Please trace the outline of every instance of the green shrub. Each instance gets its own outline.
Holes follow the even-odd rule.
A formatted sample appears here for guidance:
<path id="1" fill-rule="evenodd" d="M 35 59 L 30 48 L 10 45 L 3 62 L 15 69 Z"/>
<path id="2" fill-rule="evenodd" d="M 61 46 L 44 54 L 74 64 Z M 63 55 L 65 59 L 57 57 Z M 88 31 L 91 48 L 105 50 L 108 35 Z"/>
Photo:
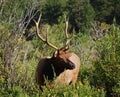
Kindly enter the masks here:
<path id="1" fill-rule="evenodd" d="M 49 97 L 104 97 L 105 95 L 104 91 L 101 89 L 95 89 L 93 86 L 92 88 L 86 79 L 84 82 L 84 84 L 82 84 L 79 80 L 75 85 L 71 86 L 73 85 L 64 87 L 62 86 L 57 86 L 59 87 L 54 86 L 51 88 L 47 88 L 45 87 L 43 92 L 40 97 L 44 97 L 42 96 Z"/>
<path id="2" fill-rule="evenodd" d="M 114 23 L 111 28 L 111 29 L 110 33 L 105 36 L 101 41 L 99 41 L 97 45 L 100 51 L 101 59 L 102 60 L 94 62 L 95 71 L 94 69 L 93 73 L 93 81 L 92 83 L 97 87 L 102 87 L 104 88 L 106 92 L 106 96 L 109 97 L 111 96 L 118 97 L 120 96 L 120 30 L 117 26 L 116 27 Z"/>

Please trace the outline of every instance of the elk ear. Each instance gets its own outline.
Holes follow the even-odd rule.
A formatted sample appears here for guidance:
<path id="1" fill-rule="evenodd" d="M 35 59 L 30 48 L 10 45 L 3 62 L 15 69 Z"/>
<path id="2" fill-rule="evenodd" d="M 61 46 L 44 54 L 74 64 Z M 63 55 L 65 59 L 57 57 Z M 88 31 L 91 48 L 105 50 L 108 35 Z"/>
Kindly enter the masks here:
<path id="1" fill-rule="evenodd" d="M 57 50 L 53 53 L 53 57 L 57 57 L 59 54 L 59 50 Z"/>

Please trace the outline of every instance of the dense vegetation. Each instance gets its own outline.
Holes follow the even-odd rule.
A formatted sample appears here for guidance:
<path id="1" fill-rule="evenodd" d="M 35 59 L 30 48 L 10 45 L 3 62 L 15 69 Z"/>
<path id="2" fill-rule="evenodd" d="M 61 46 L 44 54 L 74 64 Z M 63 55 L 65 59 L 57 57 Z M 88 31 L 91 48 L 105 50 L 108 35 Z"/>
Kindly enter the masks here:
<path id="1" fill-rule="evenodd" d="M 47 97 L 106 97 L 120 97 L 120 27 L 119 29 L 120 17 L 120 1 L 118 0 L 2 0 L 0 3 L 0 97 Z M 76 53 L 80 57 L 81 63 L 80 73 L 79 74 L 77 83 L 73 86 L 64 87 L 60 86 L 58 87 L 54 86 L 48 87 L 44 87 L 44 91 L 42 93 L 36 84 L 34 79 L 35 71 L 37 64 L 40 58 L 44 56 L 51 56 L 55 49 L 52 49 L 43 43 L 36 37 L 35 32 L 35 25 L 33 19 L 37 20 L 40 13 L 42 13 L 42 18 L 40 28 L 40 32 L 45 32 L 48 30 L 48 34 L 49 41 L 56 45 L 56 46 L 60 47 L 64 44 L 65 40 L 65 15 L 69 20 L 69 30 L 68 28 L 69 35 L 74 32 L 74 37 L 70 44 L 70 50 Z"/>

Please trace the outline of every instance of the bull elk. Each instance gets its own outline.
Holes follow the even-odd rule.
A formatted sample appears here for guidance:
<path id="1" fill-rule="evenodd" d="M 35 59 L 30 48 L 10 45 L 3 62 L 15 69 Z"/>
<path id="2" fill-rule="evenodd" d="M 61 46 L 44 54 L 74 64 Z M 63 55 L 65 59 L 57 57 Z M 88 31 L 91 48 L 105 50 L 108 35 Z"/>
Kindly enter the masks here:
<path id="1" fill-rule="evenodd" d="M 47 35 L 47 31 L 46 34 L 46 39 L 43 38 L 39 33 L 39 25 L 41 18 L 41 13 L 38 20 L 39 21 L 34 21 L 36 25 L 36 33 L 40 40 L 41 40 L 45 43 L 51 47 L 55 49 L 55 52 L 54 52 L 52 57 L 47 57 L 41 58 L 39 62 L 36 70 L 35 77 L 37 83 L 40 87 L 45 84 L 45 79 L 47 79 L 54 82 L 56 84 L 66 85 L 73 84 L 76 82 L 78 76 L 80 64 L 80 60 L 78 56 L 74 53 L 72 52 L 68 52 L 69 47 L 68 45 L 70 41 L 72 38 L 73 37 L 69 38 L 67 32 L 68 26 L 68 22 L 66 19 L 66 29 L 65 34 L 66 32 L 66 39 L 67 37 L 65 45 L 63 47 L 59 48 L 49 42 L 48 43 Z M 56 78 L 54 81 L 54 76 L 56 76 Z"/>

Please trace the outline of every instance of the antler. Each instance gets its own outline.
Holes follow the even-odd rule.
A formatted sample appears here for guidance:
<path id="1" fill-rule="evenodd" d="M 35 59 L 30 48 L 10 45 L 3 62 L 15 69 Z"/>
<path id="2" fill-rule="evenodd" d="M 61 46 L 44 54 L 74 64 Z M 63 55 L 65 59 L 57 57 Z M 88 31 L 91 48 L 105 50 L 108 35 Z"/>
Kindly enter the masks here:
<path id="1" fill-rule="evenodd" d="M 42 13 L 39 15 L 38 21 L 34 20 L 34 21 L 36 25 L 36 33 L 40 40 L 41 40 L 48 45 L 53 48 L 57 50 L 58 50 L 58 48 L 52 44 L 48 42 L 48 36 L 46 31 L 46 39 L 43 38 L 39 33 L 39 24 L 41 19 Z"/>
<path id="2" fill-rule="evenodd" d="M 65 25 L 65 29 L 66 41 L 65 45 L 60 49 L 63 49 L 68 50 L 69 49 L 69 45 L 68 45 L 72 39 L 73 38 L 73 34 L 69 39 L 68 34 L 68 20 L 70 19 L 66 19 L 66 15 L 65 17 L 65 23 L 66 21 Z"/>

